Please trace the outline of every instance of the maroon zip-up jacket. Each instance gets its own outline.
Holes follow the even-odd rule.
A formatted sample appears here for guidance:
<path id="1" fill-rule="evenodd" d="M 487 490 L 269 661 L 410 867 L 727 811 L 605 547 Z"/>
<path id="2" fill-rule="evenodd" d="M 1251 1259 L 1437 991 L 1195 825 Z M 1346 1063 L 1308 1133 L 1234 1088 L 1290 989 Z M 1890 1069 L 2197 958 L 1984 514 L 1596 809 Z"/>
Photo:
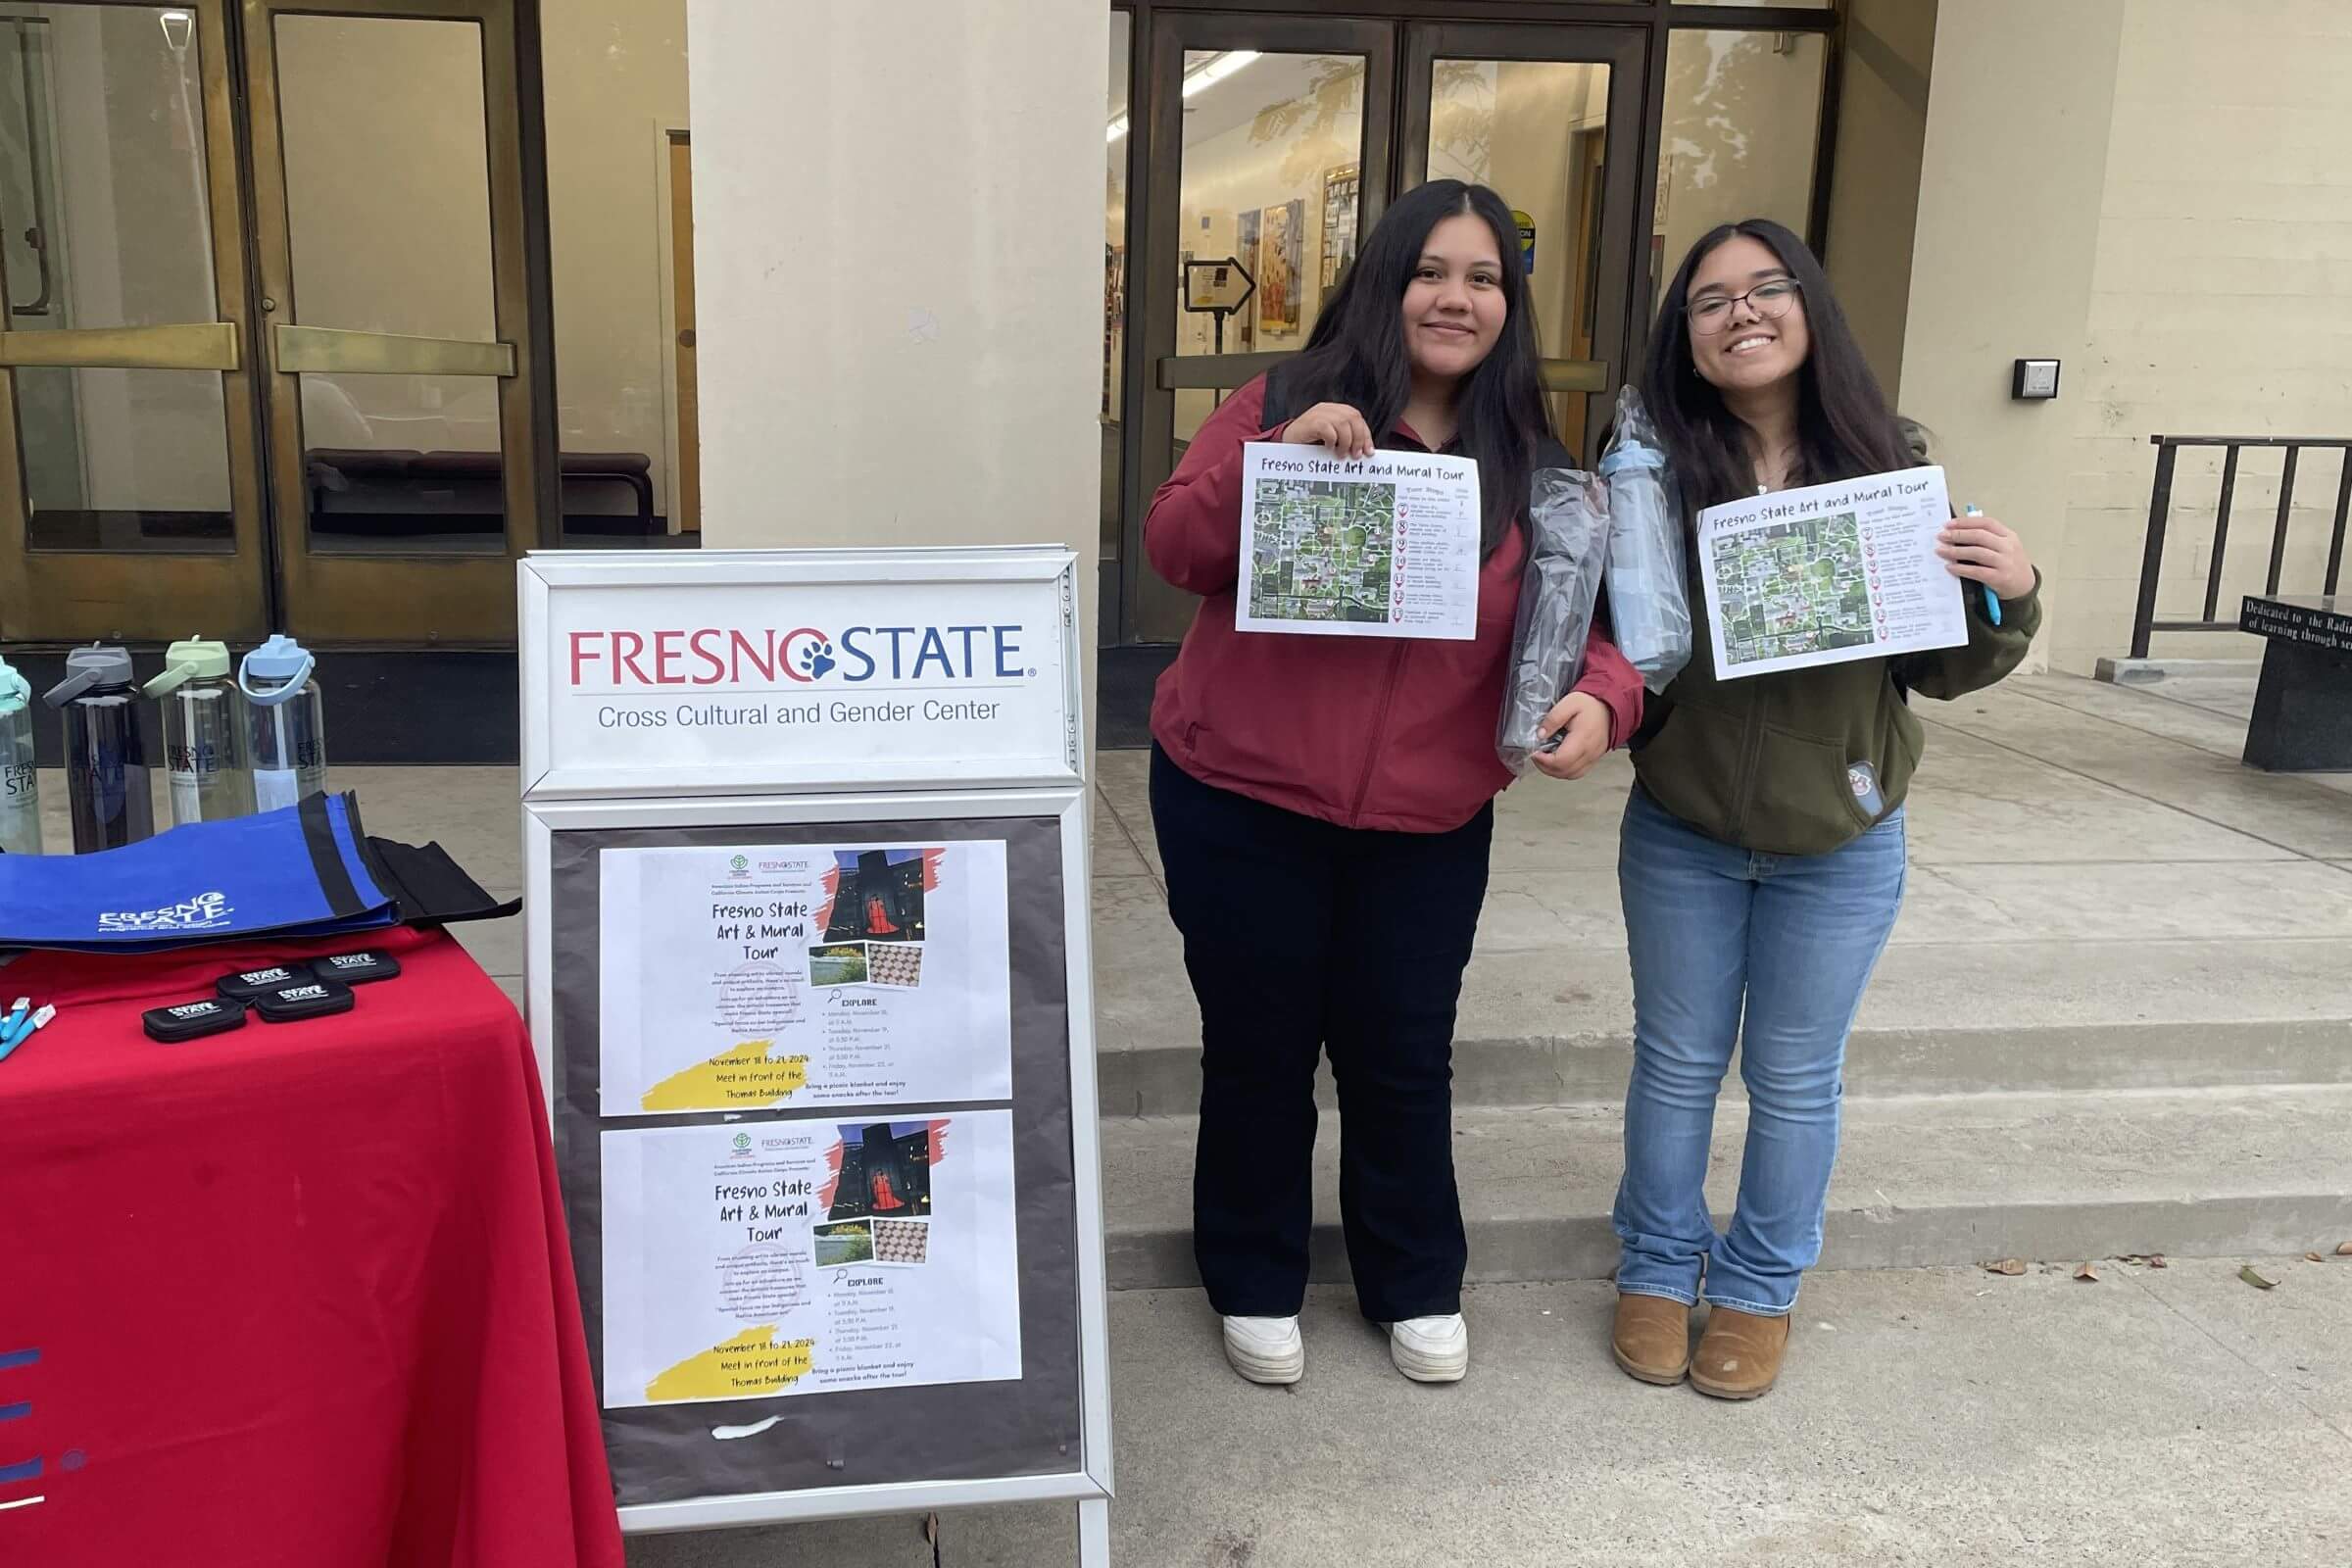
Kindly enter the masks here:
<path id="1" fill-rule="evenodd" d="M 1476 639 L 1468 641 L 1320 637 L 1236 632 L 1244 443 L 1278 439 L 1279 431 L 1261 428 L 1263 377 L 1235 392 L 1201 427 L 1175 472 L 1155 495 L 1144 528 L 1147 555 L 1161 577 L 1204 599 L 1175 662 L 1158 682 L 1152 712 L 1153 737 L 1179 766 L 1203 783 L 1348 828 L 1439 833 L 1462 826 L 1514 779 L 1496 756 L 1495 739 L 1526 550 L 1524 528 L 1514 528 L 1480 571 Z M 1576 689 L 1596 696 L 1611 711 L 1611 747 L 1624 746 L 1640 725 L 1643 692 L 1638 673 L 1596 625 Z M 1379 445 L 1390 449 L 1427 450 L 1402 423 Z"/>

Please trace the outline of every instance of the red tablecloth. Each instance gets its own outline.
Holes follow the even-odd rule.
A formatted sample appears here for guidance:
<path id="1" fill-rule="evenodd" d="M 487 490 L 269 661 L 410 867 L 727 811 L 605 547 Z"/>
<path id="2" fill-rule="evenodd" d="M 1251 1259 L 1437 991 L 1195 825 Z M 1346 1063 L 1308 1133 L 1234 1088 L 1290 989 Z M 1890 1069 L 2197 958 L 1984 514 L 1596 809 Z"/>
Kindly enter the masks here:
<path id="1" fill-rule="evenodd" d="M 0 1065 L 0 1563 L 13 1568 L 524 1568 L 620 1565 L 622 1558 L 538 1078 L 525 1032 L 510 1002 L 453 939 L 400 930 L 362 940 L 236 945 L 147 956 L 30 956 L 0 969 L 0 1007 L 20 993 L 59 1005 L 58 1019 Z M 141 1033 L 141 1010 L 206 994 L 219 974 L 284 958 L 369 948 L 394 952 L 406 973 L 361 990 L 354 1012 L 163 1046 Z"/>

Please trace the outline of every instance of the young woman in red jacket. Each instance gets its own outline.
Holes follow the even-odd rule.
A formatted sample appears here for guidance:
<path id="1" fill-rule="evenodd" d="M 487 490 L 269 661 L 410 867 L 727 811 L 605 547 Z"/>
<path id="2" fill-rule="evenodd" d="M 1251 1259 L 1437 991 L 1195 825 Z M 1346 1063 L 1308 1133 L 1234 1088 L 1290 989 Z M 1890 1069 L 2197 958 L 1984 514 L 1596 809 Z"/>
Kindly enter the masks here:
<path id="1" fill-rule="evenodd" d="M 1271 375 L 1237 391 L 1202 426 L 1147 515 L 1145 548 L 1161 576 L 1204 600 L 1154 703 L 1152 803 L 1173 914 L 1202 1017 L 1203 1080 L 1195 1180 L 1196 1255 L 1234 1368 L 1252 1382 L 1294 1383 L 1304 1369 L 1298 1320 L 1307 1277 L 1316 1060 L 1329 1050 L 1342 1112 L 1342 1219 L 1360 1310 L 1388 1330 L 1395 1364 L 1415 1381 L 1458 1381 L 1468 1364 L 1459 1295 L 1467 1253 L 1451 1160 L 1450 1050 L 1456 1004 L 1486 888 L 1494 797 L 1512 781 L 1495 755 L 1495 735 L 1526 546 L 1523 515 L 1534 469 L 1571 462 L 1547 432 L 1535 329 L 1509 209 L 1492 189 L 1439 179 L 1392 205 L 1325 303 L 1307 348 Z M 1377 448 L 1467 455 L 1480 466 L 1483 556 L 1474 640 L 1431 641 L 1236 632 L 1244 443 L 1284 441 L 1358 458 Z M 1642 686 L 1621 653 L 1596 631 L 1578 686 L 1545 719 L 1563 742 L 1537 764 L 1553 777 L 1576 779 L 1639 726 Z"/>

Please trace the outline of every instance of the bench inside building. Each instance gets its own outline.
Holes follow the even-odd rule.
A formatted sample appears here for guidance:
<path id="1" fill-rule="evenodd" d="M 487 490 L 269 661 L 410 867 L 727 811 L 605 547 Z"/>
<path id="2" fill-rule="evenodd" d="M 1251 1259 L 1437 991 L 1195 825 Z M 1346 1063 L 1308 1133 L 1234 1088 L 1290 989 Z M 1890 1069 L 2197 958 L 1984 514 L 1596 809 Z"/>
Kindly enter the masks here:
<path id="1" fill-rule="evenodd" d="M 2257 696 L 2243 755 L 2246 764 L 2274 771 L 2352 771 L 2352 595 L 2320 596 L 2248 595 L 2243 601 L 2239 628 L 2267 639 Z"/>

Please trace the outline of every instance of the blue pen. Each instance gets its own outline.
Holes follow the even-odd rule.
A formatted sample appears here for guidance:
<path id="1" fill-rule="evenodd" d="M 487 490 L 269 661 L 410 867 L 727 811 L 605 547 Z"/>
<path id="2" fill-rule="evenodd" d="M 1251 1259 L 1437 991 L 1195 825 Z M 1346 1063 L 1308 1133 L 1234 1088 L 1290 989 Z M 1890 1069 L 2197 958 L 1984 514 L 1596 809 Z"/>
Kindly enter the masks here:
<path id="1" fill-rule="evenodd" d="M 1989 623 L 1996 627 L 2002 624 L 2002 614 L 1998 596 L 1988 583 L 1980 583 Z M 1982 510 L 1972 505 L 1964 508 L 1964 516 L 1984 516 Z"/>
<path id="2" fill-rule="evenodd" d="M 52 1004 L 43 1006 L 27 1018 L 14 1031 L 0 1040 L 0 1061 L 4 1061 L 11 1054 L 56 1016 L 56 1007 Z"/>

